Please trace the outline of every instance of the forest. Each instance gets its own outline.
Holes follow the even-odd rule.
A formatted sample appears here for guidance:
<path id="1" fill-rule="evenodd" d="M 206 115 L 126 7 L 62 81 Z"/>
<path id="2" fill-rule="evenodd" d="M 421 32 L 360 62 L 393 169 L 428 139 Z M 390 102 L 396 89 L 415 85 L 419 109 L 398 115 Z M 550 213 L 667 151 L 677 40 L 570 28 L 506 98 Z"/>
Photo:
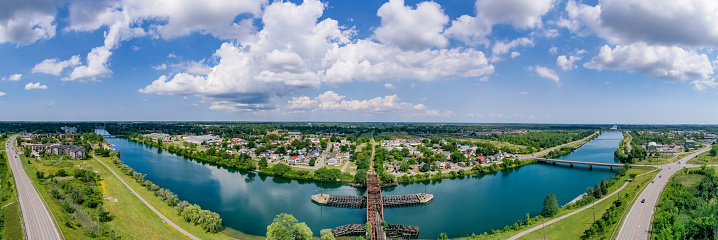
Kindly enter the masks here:
<path id="1" fill-rule="evenodd" d="M 675 176 L 671 179 L 664 190 L 657 208 L 653 225 L 653 231 L 654 239 L 716 239 L 718 235 L 718 203 L 716 202 L 718 194 L 718 177 L 716 176 L 715 169 L 704 166 L 696 170 L 690 170 L 684 169 L 682 173 Z"/>
<path id="2" fill-rule="evenodd" d="M 596 132 L 593 130 L 584 130 L 562 131 L 551 131 L 532 131 L 522 134 L 510 134 L 496 135 L 482 136 L 481 138 L 489 140 L 506 142 L 518 145 L 521 145 L 534 148 L 534 152 L 543 149 L 557 146 L 563 144 L 582 139 Z"/>

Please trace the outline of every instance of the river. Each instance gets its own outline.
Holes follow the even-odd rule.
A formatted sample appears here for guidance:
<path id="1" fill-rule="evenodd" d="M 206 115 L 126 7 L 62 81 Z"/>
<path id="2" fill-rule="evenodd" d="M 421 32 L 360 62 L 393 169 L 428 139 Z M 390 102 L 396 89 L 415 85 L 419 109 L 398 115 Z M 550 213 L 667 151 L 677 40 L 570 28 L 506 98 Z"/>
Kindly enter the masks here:
<path id="1" fill-rule="evenodd" d="M 310 201 L 310 196 L 321 192 L 338 195 L 362 195 L 362 191 L 352 187 L 268 176 L 251 172 L 230 170 L 189 160 L 136 142 L 118 138 L 106 138 L 122 155 L 121 160 L 137 171 L 148 175 L 144 178 L 176 193 L 180 198 L 220 214 L 226 226 L 249 234 L 266 235 L 266 228 L 278 213 L 291 213 L 301 222 L 306 222 L 316 236 L 323 229 L 353 223 L 364 223 L 366 217 L 365 209 L 351 209 L 320 206 Z M 596 167 L 592 170 L 585 167 L 554 166 L 543 164 L 535 164 L 488 174 L 427 182 L 405 184 L 383 189 L 385 195 L 393 195 L 426 192 L 434 194 L 434 200 L 430 204 L 414 207 L 385 209 L 385 218 L 388 223 L 415 225 L 420 227 L 420 238 L 435 239 L 444 231 L 451 237 L 465 236 L 501 228 L 525 217 L 526 212 L 533 216 L 540 214 L 543 200 L 549 192 L 556 194 L 560 204 L 564 205 L 602 179 L 610 179 L 615 173 L 605 168 Z M 606 132 L 574 152 L 561 158 L 575 160 L 613 162 L 613 152 L 622 138 L 621 132 Z"/>

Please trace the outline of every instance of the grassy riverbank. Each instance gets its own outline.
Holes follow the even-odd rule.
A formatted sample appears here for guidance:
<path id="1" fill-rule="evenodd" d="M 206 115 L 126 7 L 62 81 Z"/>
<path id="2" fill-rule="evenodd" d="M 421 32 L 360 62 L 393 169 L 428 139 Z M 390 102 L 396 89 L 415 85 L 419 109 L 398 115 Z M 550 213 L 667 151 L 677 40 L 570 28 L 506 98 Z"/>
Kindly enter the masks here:
<path id="1" fill-rule="evenodd" d="M 544 229 L 545 231 L 545 239 L 554 239 L 558 240 L 569 239 L 580 239 L 591 226 L 594 222 L 594 219 L 601 219 L 604 214 L 614 203 L 617 199 L 622 198 L 632 203 L 634 199 L 641 191 L 658 173 L 658 170 L 641 176 L 628 183 L 626 187 L 616 194 L 597 204 L 590 208 L 559 221 L 549 226 L 542 230 L 535 231 L 519 239 L 533 240 L 544 239 Z M 641 174 L 654 170 L 651 168 L 631 168 L 625 176 L 620 179 L 617 183 L 609 189 L 612 192 L 619 188 L 629 178 L 630 174 Z M 606 239 L 611 237 L 614 233 L 614 228 L 617 232 L 616 226 L 622 221 L 620 220 L 615 223 L 604 226 L 609 230 L 586 239 Z M 621 213 L 630 208 L 630 204 L 626 204 Z"/>
<path id="2" fill-rule="evenodd" d="M 145 205 L 113 174 L 103 165 L 93 159 L 79 160 L 60 159 L 56 156 L 39 159 L 27 158 L 21 155 L 24 170 L 38 189 L 40 194 L 44 199 L 59 225 L 66 239 L 92 239 L 84 228 L 65 211 L 59 201 L 53 200 L 50 191 L 50 186 L 47 181 L 38 179 L 36 172 L 40 171 L 47 174 L 56 174 L 60 169 L 70 173 L 75 169 L 81 169 L 95 173 L 100 176 L 100 181 L 95 188 L 102 193 L 101 208 L 109 213 L 113 220 L 100 223 L 104 238 L 108 238 L 107 233 L 112 232 L 123 239 L 190 239 L 165 222 Z M 235 239 L 223 233 L 212 234 L 205 231 L 199 226 L 186 222 L 179 216 L 174 208 L 169 206 L 151 192 L 128 176 L 123 174 L 112 162 L 109 158 L 99 158 L 112 169 L 139 194 L 154 207 L 179 226 L 202 239 Z M 259 237 L 245 235 L 236 231 L 226 230 L 231 234 L 240 239 L 259 239 Z M 92 156 L 92 150 L 88 153 Z"/>
<path id="3" fill-rule="evenodd" d="M 592 223 L 594 210 L 598 219 L 617 197 L 625 193 L 634 194 L 630 190 L 636 191 L 637 185 L 644 184 L 648 182 L 658 171 L 652 173 L 643 175 L 639 177 L 634 181 L 629 183 L 622 191 L 596 205 L 593 210 L 588 209 L 561 220 L 546 227 L 546 239 L 578 239 L 582 236 L 584 231 L 590 227 Z M 497 230 L 490 234 L 477 235 L 459 239 L 472 240 L 493 240 L 506 239 L 528 229 L 541 225 L 546 221 L 566 215 L 580 208 L 581 207 L 569 207 L 566 205 L 561 208 L 560 212 L 553 217 L 549 219 L 544 218 L 540 216 L 532 218 L 528 221 L 529 223 L 522 226 L 515 225 L 509 226 L 502 230 Z M 629 179 L 632 174 L 642 174 L 650 171 L 654 168 L 642 168 L 632 168 L 627 171 L 625 175 L 621 177 L 612 185 L 608 189 L 608 194 L 614 192 L 622 186 L 625 181 Z M 543 239 L 543 231 L 539 230 L 528 234 L 519 239 Z"/>
<path id="4" fill-rule="evenodd" d="M 130 187 L 160 212 L 173 222 L 185 230 L 202 239 L 263 239 L 263 237 L 248 235 L 242 233 L 231 229 L 226 229 L 222 232 L 214 234 L 205 232 L 200 226 L 186 222 L 177 214 L 177 210 L 173 207 L 168 206 L 162 199 L 146 189 L 146 188 L 129 176 L 124 174 L 121 169 L 115 165 L 109 157 L 98 157 L 98 159 L 107 165 L 111 169 L 117 173 Z M 168 228 L 177 234 L 183 239 L 188 238 L 167 224 L 163 223 L 161 219 L 128 190 L 127 189 L 125 198 L 132 198 L 136 200 L 133 208 L 142 210 L 142 214 L 153 215 L 156 220 L 155 223 L 159 223 Z M 127 227 L 131 230 L 134 223 L 127 223 Z M 117 178 L 108 171 L 108 177 Z M 123 185 L 117 186 L 121 188 L 128 189 Z M 164 239 L 160 234 L 160 239 Z"/>

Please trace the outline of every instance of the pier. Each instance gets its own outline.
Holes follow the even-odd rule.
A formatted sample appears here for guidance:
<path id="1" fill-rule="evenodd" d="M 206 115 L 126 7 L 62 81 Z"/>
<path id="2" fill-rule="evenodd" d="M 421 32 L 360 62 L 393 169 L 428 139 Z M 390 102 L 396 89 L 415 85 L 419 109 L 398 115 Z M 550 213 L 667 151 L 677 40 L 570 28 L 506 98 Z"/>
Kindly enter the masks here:
<path id="1" fill-rule="evenodd" d="M 352 208 L 366 208 L 366 196 L 344 196 L 338 195 L 318 194 L 312 196 L 311 200 L 319 204 L 335 207 Z M 414 206 L 416 205 L 425 204 L 433 200 L 433 194 L 418 193 L 420 194 L 391 195 L 387 196 L 382 196 L 383 207 L 387 208 L 404 207 Z"/>

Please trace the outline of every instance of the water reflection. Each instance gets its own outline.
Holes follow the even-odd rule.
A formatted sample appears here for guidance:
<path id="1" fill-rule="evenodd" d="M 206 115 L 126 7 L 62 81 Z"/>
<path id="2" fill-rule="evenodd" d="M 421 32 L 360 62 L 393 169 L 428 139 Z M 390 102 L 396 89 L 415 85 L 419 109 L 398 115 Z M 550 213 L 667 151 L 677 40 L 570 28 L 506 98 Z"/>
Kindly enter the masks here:
<path id="1" fill-rule="evenodd" d="M 225 225 L 249 234 L 265 235 L 267 226 L 278 213 L 290 213 L 308 225 L 317 236 L 322 229 L 353 223 L 363 223 L 365 219 L 365 209 L 355 209 L 324 207 L 311 202 L 310 195 L 322 193 L 337 195 L 364 195 L 364 189 L 345 186 L 339 183 L 323 183 L 269 176 L 259 173 L 227 169 L 210 164 L 191 161 L 164 151 L 159 151 L 147 145 L 122 139 L 106 139 L 122 152 L 122 160 L 137 171 L 147 174 L 147 179 L 176 193 L 179 197 L 221 214 Z M 449 237 L 464 236 L 503 227 L 525 217 L 526 212 L 535 215 L 539 213 L 543 199 L 548 193 L 555 193 L 560 204 L 565 204 L 602 179 L 608 179 L 614 174 L 607 169 L 596 167 L 592 170 L 582 167 L 553 166 L 544 164 L 536 164 L 498 172 L 449 179 L 424 181 L 415 183 L 404 183 L 383 190 L 386 195 L 394 195 L 427 192 L 435 195 L 434 201 L 429 204 L 415 207 L 385 209 L 386 222 L 421 226 L 421 238 L 435 238 L 442 232 L 451 233 Z M 613 153 L 621 139 L 610 136 L 604 137 L 607 133 L 566 157 L 578 160 L 588 158 L 605 161 L 613 161 Z M 583 152 L 584 147 L 592 150 Z"/>

